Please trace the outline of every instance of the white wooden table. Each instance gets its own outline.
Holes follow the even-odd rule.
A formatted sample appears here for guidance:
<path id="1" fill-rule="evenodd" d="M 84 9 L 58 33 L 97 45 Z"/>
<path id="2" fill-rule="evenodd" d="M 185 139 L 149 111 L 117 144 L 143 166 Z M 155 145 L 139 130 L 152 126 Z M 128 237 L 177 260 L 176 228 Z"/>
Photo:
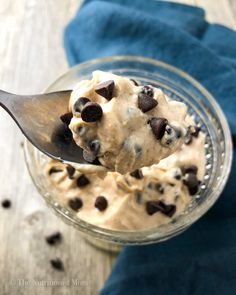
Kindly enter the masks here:
<path id="1" fill-rule="evenodd" d="M 0 201 L 6 198 L 12 199 L 12 207 L 7 210 L 0 207 L 0 295 L 43 294 L 64 294 L 96 294 L 103 284 L 115 259 L 114 255 L 100 251 L 87 244 L 80 236 L 76 230 L 66 225 L 61 221 L 48 209 L 32 184 L 25 165 L 21 145 L 22 135 L 8 115 L 0 109 Z M 80 1 L 76 0 L 0 0 L 0 88 L 21 94 L 41 92 L 54 80 L 68 68 L 62 45 L 62 34 L 64 26 L 74 14 Z M 186 0 L 180 2 L 193 4 L 204 7 L 209 21 L 221 23 L 230 27 L 236 29 L 236 0 Z M 45 243 L 44 236 L 58 229 L 63 235 L 63 242 L 57 247 L 50 247 Z M 54 271 L 50 265 L 49 260 L 56 257 L 61 257 L 65 266 L 65 272 Z"/>

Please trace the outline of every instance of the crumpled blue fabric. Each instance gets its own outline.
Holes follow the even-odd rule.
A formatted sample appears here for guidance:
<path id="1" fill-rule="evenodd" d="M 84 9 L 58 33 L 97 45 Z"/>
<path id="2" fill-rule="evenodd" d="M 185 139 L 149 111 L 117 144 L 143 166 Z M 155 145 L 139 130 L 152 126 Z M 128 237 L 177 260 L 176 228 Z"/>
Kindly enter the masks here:
<path id="1" fill-rule="evenodd" d="M 85 0 L 75 16 L 66 27 L 64 33 L 64 45 L 68 61 L 71 66 L 81 62 L 99 57 L 115 55 L 136 55 L 154 58 L 176 66 L 191 75 L 210 91 L 218 102 L 226 115 L 235 141 L 236 131 L 236 32 L 218 24 L 210 24 L 206 21 L 203 9 L 187 5 L 153 0 L 146 1 L 142 0 L 105 0 L 101 1 Z M 195 295 L 236 294 L 236 167 L 234 158 L 231 175 L 222 195 L 219 200 L 207 214 L 181 235 L 163 243 L 147 246 L 125 247 L 120 254 L 106 283 L 100 292 L 101 295 L 140 294 L 182 295 L 187 294 Z"/>

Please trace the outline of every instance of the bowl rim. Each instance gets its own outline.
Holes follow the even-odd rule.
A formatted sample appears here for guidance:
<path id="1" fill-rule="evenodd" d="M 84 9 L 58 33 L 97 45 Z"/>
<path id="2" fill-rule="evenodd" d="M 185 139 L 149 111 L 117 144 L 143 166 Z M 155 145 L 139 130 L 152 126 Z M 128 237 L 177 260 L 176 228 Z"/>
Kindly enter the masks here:
<path id="1" fill-rule="evenodd" d="M 65 218 L 74 226 L 83 232 L 88 233 L 88 232 L 95 237 L 102 239 L 108 240 L 114 243 L 130 245 L 137 244 L 146 244 L 156 242 L 159 240 L 165 240 L 180 233 L 201 218 L 212 206 L 220 196 L 220 195 L 223 190 L 229 176 L 231 170 L 233 154 L 231 132 L 226 118 L 221 108 L 209 91 L 196 80 L 188 74 L 177 67 L 155 59 L 139 56 L 110 56 L 106 57 L 98 58 L 83 62 L 68 69 L 65 73 L 61 75 L 52 83 L 47 87 L 46 91 L 56 85 L 67 76 L 89 66 L 117 61 L 125 61 L 146 63 L 163 68 L 179 76 L 191 84 L 206 97 L 220 118 L 223 133 L 228 147 L 228 151 L 225 155 L 222 176 L 216 187 L 215 197 L 210 199 L 205 207 L 201 206 L 200 214 L 198 214 L 194 211 L 190 213 L 191 217 L 191 221 L 186 227 L 186 222 L 183 222 L 177 227 L 175 232 L 169 232 L 169 236 L 157 236 L 158 228 L 153 228 L 141 230 L 124 230 L 126 231 L 108 229 L 94 225 L 83 220 L 78 217 L 75 219 L 71 217 L 62 210 L 64 207 L 59 205 L 58 207 L 53 206 L 53 204 L 49 204 L 49 206 Z M 27 162 L 26 147 L 24 150 L 25 158 L 29 172 L 34 183 L 40 194 L 43 195 L 39 187 L 31 173 L 28 161 Z"/>

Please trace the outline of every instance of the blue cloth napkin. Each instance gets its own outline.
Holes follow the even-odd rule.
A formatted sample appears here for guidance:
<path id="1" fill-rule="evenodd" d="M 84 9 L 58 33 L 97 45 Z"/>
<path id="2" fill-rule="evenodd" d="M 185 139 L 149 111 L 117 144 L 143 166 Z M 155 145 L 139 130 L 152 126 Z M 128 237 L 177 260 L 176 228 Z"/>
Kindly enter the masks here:
<path id="1" fill-rule="evenodd" d="M 217 100 L 227 116 L 234 139 L 236 134 L 236 32 L 220 25 L 207 23 L 204 17 L 204 12 L 201 8 L 168 2 L 136 0 L 131 1 L 119 0 L 106 0 L 100 1 L 86 0 L 73 19 L 66 28 L 64 34 L 64 44 L 69 63 L 71 66 L 86 60 L 111 55 L 136 55 L 154 58 L 173 65 L 187 72 L 207 88 Z M 228 183 L 220 199 L 204 217 L 184 233 L 177 237 L 159 244 L 135 247 L 125 247 L 119 256 L 108 279 L 100 293 L 101 295 L 130 294 L 145 294 L 178 295 L 188 294 L 195 295 L 210 294 L 231 295 L 236 293 L 236 167 L 234 159 L 233 168 Z"/>

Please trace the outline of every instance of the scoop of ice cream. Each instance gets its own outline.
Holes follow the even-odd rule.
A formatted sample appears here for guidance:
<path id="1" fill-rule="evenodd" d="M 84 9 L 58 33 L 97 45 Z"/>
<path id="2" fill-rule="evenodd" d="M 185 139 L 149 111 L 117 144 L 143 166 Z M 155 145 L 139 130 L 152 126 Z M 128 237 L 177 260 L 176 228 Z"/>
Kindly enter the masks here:
<path id="1" fill-rule="evenodd" d="M 149 85 L 139 86 L 135 81 L 109 73 L 98 71 L 94 71 L 92 80 L 83 80 L 75 87 L 71 95 L 70 104 L 70 108 L 73 114 L 69 127 L 72 131 L 74 140 L 84 151 L 84 157 L 86 161 L 92 162 L 97 158 L 102 165 L 112 171 L 116 171 L 123 174 L 133 171 L 142 167 L 158 163 L 162 159 L 174 153 L 182 145 L 186 132 L 186 124 L 185 119 L 187 110 L 186 105 L 180 102 L 169 100 L 161 90 Z"/>

